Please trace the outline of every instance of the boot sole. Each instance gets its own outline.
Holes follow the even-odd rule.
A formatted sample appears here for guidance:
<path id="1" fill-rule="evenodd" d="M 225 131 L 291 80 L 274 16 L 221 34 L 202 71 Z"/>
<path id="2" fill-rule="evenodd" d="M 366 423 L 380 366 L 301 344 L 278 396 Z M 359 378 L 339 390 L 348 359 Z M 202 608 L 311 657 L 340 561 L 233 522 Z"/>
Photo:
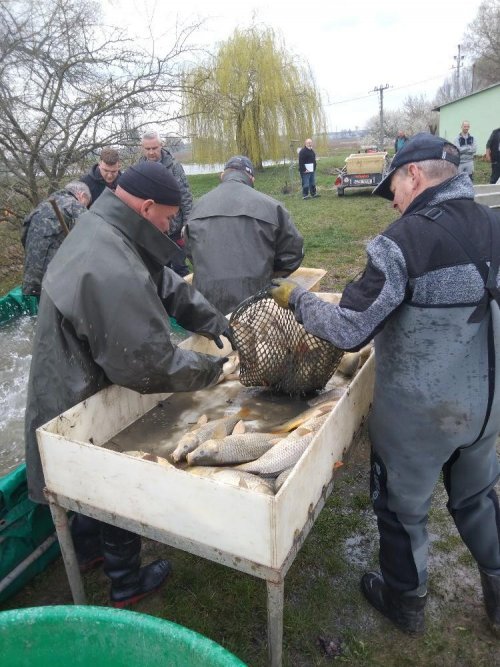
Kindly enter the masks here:
<path id="1" fill-rule="evenodd" d="M 140 594 L 122 601 L 110 601 L 112 607 L 122 609 L 135 604 L 144 598 L 155 593 L 160 590 L 162 583 L 159 586 L 146 592 Z"/>
<path id="2" fill-rule="evenodd" d="M 425 632 L 425 621 L 419 621 L 413 625 L 415 627 L 410 627 L 404 623 L 402 623 L 400 617 L 396 614 L 391 614 L 390 610 L 378 604 L 376 599 L 370 596 L 371 591 L 367 588 L 362 579 L 361 586 L 361 591 L 368 603 L 377 611 L 392 623 L 397 629 L 411 637 L 415 637 L 423 635 Z"/>

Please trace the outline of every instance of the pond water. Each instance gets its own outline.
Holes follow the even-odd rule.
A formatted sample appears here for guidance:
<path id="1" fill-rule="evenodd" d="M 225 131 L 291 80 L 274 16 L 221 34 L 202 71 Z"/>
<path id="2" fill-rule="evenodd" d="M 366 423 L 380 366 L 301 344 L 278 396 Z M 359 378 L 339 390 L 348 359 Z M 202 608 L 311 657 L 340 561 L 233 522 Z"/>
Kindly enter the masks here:
<path id="1" fill-rule="evenodd" d="M 9 472 L 24 461 L 24 415 L 33 337 L 36 321 L 35 317 L 24 316 L 15 319 L 0 328 L 0 477 Z"/>
<path id="2" fill-rule="evenodd" d="M 24 461 L 24 416 L 32 351 L 32 344 L 36 322 L 36 317 L 23 316 L 16 318 L 0 327 L 0 477 L 10 472 Z M 184 334 L 173 331 L 171 338 L 173 343 L 178 343 L 186 337 Z"/>
<path id="3" fill-rule="evenodd" d="M 219 173 L 223 171 L 224 167 L 224 163 L 208 164 L 186 163 L 182 163 L 184 170 L 187 175 L 194 175 L 215 173 Z M 263 161 L 263 167 L 272 166 L 278 164 L 282 164 L 283 161 L 276 162 L 271 160 Z"/>

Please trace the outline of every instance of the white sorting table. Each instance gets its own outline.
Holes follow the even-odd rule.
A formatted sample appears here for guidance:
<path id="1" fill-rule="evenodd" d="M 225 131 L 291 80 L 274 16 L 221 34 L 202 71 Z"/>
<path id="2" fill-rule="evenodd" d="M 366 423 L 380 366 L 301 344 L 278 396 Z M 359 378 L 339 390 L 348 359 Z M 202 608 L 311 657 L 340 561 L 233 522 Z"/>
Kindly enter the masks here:
<path id="1" fill-rule="evenodd" d="M 75 605 L 85 604 L 86 600 L 69 529 L 67 510 L 78 512 L 266 580 L 267 590 L 269 665 L 279 667 L 282 663 L 284 578 L 332 490 L 335 463 L 341 460 L 368 413 L 372 400 L 374 377 L 373 353 L 344 393 L 278 493 L 270 496 L 221 483 L 209 478 L 199 477 L 174 467 L 170 468 L 107 449 L 101 446 L 170 395 L 144 395 L 113 385 L 63 413 L 38 429 L 37 433 L 46 483 L 46 495 L 50 504 Z M 194 335 L 180 345 L 216 354 L 226 354 L 206 339 Z"/>

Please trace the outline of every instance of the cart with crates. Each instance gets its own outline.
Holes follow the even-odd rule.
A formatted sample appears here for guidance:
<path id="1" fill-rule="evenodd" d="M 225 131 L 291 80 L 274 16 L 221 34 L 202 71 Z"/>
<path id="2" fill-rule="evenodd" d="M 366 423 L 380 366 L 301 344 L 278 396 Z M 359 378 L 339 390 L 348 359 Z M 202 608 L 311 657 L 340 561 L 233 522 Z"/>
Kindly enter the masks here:
<path id="1" fill-rule="evenodd" d="M 345 160 L 345 165 L 339 172 L 335 181 L 338 196 L 344 196 L 346 188 L 373 188 L 377 186 L 385 176 L 389 168 L 389 160 L 386 151 L 373 152 L 370 149 L 363 153 L 357 153 L 349 155 Z"/>

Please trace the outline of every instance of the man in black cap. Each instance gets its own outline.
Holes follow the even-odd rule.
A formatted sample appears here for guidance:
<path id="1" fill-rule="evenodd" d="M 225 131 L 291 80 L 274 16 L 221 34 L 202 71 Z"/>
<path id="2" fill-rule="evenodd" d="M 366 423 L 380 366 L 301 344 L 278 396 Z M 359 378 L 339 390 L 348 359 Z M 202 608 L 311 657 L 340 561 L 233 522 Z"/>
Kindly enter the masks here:
<path id="1" fill-rule="evenodd" d="M 428 539 L 426 527 L 432 493 L 441 473 L 449 499 L 448 508 L 460 534 L 478 564 L 487 614 L 494 633 L 500 634 L 500 509 L 494 487 L 500 475 L 495 443 L 500 426 L 500 329 L 498 275 L 500 260 L 500 217 L 493 211 L 474 202 L 474 190 L 467 174 L 458 174 L 459 154 L 457 147 L 436 136 L 420 132 L 395 155 L 390 172 L 373 192 L 391 201 L 402 216 L 367 246 L 368 261 L 362 276 L 345 288 L 339 306 L 328 304 L 288 281 L 278 281 L 270 293 L 281 306 L 291 308 L 307 330 L 346 350 L 357 350 L 375 336 L 376 368 L 374 399 L 369 427 L 372 446 L 371 495 L 380 535 L 380 571 L 363 575 L 360 588 L 369 602 L 403 631 L 416 634 L 424 632 L 424 607 L 426 602 Z"/>
<path id="2" fill-rule="evenodd" d="M 59 249 L 43 280 L 29 381 L 25 425 L 26 457 L 29 495 L 33 501 L 44 503 L 44 480 L 35 433 L 37 427 L 112 383 L 118 384 L 141 393 L 153 393 L 197 390 L 218 382 L 225 359 L 185 350 L 171 343 L 168 313 L 186 328 L 212 338 L 221 346 L 219 336 L 228 326 L 227 320 L 179 276 L 165 266 L 179 250 L 165 233 L 178 210 L 180 199 L 179 185 L 160 163 L 144 162 L 129 168 L 121 177 L 115 192 L 106 188 L 92 208 L 81 216 L 84 224 L 75 226 Z M 82 571 L 104 560 L 104 570 L 111 580 L 111 603 L 118 607 L 128 606 L 159 587 L 170 572 L 169 562 L 161 559 L 140 569 L 141 538 L 128 531 L 77 515 L 71 528 Z"/>
<path id="3" fill-rule="evenodd" d="M 234 156 L 228 160 L 221 176 L 221 184 L 198 200 L 191 213 L 185 232 L 187 252 L 192 259 L 194 270 L 194 284 L 211 303 L 224 313 L 229 313 L 242 301 L 268 284 L 273 275 L 286 276 L 299 267 L 303 257 L 303 239 L 290 218 L 288 211 L 275 199 L 254 190 L 255 177 L 253 163 L 245 156 Z"/>

